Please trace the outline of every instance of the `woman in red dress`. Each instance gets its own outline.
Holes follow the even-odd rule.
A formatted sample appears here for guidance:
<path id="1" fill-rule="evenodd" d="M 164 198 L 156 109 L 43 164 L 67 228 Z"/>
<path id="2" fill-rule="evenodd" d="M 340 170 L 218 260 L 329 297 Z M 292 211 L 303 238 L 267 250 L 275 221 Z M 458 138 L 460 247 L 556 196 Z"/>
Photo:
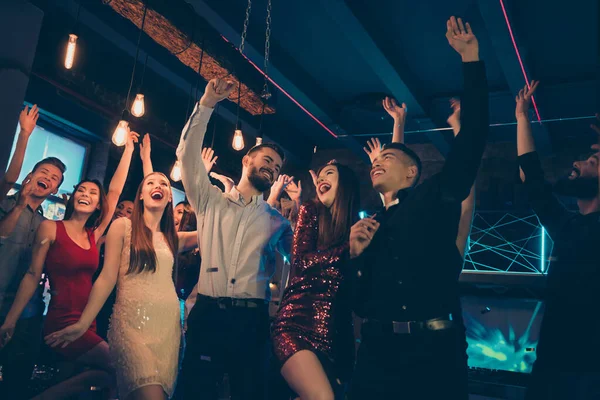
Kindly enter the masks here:
<path id="1" fill-rule="evenodd" d="M 272 327 L 272 334 L 275 354 L 282 366 L 281 373 L 293 391 L 302 399 L 334 399 L 334 393 L 343 397 L 343 383 L 348 379 L 353 367 L 354 341 L 350 304 L 344 281 L 345 266 L 349 258 L 349 235 L 352 224 L 358 219 L 359 195 L 359 182 L 353 171 L 347 167 L 332 161 L 320 169 L 315 183 L 317 188 L 317 199 L 301 206 L 293 241 L 291 275 L 290 282 L 283 295 L 280 307 Z"/>
<path id="2" fill-rule="evenodd" d="M 92 287 L 92 278 L 98 266 L 99 258 L 97 243 L 110 222 L 127 177 L 135 142 L 139 134 L 131 132 L 124 152 L 109 186 L 108 195 L 98 180 L 84 180 L 77 184 L 66 206 L 65 217 L 63 221 L 44 220 L 37 231 L 30 269 L 20 285 L 15 301 L 6 319 L 17 320 L 34 292 L 39 281 L 44 266 L 50 282 L 51 298 L 43 329 L 45 335 L 62 329 L 78 321 L 87 303 Z M 53 349 L 63 359 L 104 371 L 106 373 L 93 375 L 85 372 L 51 388 L 42 394 L 43 398 L 64 398 L 68 394 L 75 394 L 88 388 L 91 380 L 97 385 L 108 384 L 106 372 L 112 374 L 107 343 L 96 334 L 95 322 L 82 337 L 75 341 Z"/>

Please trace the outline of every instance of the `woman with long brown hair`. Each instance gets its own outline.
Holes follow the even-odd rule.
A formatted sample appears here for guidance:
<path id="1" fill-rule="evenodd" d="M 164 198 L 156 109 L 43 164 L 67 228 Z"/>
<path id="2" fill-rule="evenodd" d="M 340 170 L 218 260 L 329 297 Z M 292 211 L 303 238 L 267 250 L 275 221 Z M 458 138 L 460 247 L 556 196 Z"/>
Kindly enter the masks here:
<path id="1" fill-rule="evenodd" d="M 150 173 L 141 183 L 136 194 L 134 210 L 131 220 L 123 218 L 114 221 L 107 236 L 104 269 L 95 283 L 86 307 L 77 323 L 51 335 L 46 339 L 55 345 L 69 343 L 78 339 L 92 322 L 117 283 L 117 295 L 109 330 L 110 354 L 116 369 L 120 399 L 164 399 L 172 395 L 176 378 L 180 335 L 180 308 L 173 280 L 175 272 L 175 258 L 179 252 L 188 250 L 197 246 L 197 232 L 176 232 L 173 214 L 171 186 L 167 177 L 161 173 Z"/>
<path id="2" fill-rule="evenodd" d="M 347 380 L 352 370 L 354 349 L 351 311 L 344 283 L 344 267 L 349 257 L 349 235 L 351 227 L 358 217 L 359 199 L 359 182 L 353 170 L 332 160 L 319 170 L 316 179 L 317 198 L 301 206 L 293 242 L 290 284 L 284 292 L 279 310 L 273 324 L 272 333 L 275 354 L 281 364 L 281 373 L 293 391 L 302 399 L 334 399 L 334 393 L 344 392 L 342 383 Z"/>

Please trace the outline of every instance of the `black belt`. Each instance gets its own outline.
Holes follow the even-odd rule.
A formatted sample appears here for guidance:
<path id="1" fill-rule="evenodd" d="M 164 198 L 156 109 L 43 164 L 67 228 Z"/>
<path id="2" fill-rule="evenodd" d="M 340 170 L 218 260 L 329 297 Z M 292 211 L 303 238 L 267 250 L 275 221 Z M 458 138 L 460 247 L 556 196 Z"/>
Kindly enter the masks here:
<path id="1" fill-rule="evenodd" d="M 375 328 L 382 331 L 388 332 L 392 332 L 395 334 L 413 334 L 428 331 L 440 331 L 450 329 L 455 325 L 451 314 L 447 315 L 447 316 L 420 321 L 407 321 L 403 322 L 393 321 L 385 322 L 374 319 L 366 318 L 362 322 L 371 328 Z"/>
<path id="2" fill-rule="evenodd" d="M 264 307 L 268 305 L 267 301 L 263 299 L 244 299 L 240 298 L 220 297 L 212 297 L 198 294 L 197 299 L 198 302 L 217 306 L 222 309 L 233 308 L 257 308 Z"/>

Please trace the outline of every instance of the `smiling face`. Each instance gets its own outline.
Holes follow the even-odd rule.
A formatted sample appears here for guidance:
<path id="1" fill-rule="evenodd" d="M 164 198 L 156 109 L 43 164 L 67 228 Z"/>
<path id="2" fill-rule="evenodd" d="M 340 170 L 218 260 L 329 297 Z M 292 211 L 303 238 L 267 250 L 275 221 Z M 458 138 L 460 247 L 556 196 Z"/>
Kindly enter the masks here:
<path id="1" fill-rule="evenodd" d="M 339 181 L 339 172 L 337 167 L 333 165 L 328 165 L 321 169 L 318 176 L 317 183 L 317 195 L 319 200 L 325 207 L 330 208 L 334 202 L 338 191 Z"/>
<path id="2" fill-rule="evenodd" d="M 569 180 L 573 180 L 581 178 L 598 178 L 598 166 L 600 153 L 597 153 L 584 160 L 574 162 L 571 172 L 568 178 Z"/>
<path id="3" fill-rule="evenodd" d="M 598 166 L 600 157 L 600 153 L 597 153 L 584 160 L 574 162 L 570 173 L 556 182 L 553 187 L 554 192 L 560 195 L 582 199 L 591 199 L 595 198 L 599 195 Z"/>
<path id="4" fill-rule="evenodd" d="M 90 214 L 90 215 L 101 208 L 100 200 L 101 198 L 101 190 L 97 184 L 93 182 L 85 182 L 80 183 L 73 194 L 73 207 L 76 212 L 84 214 Z"/>
<path id="5" fill-rule="evenodd" d="M 243 160 L 244 168 L 244 172 L 250 182 L 258 191 L 263 192 L 270 188 L 278 177 L 282 166 L 283 161 L 276 151 L 267 147 L 265 147 L 252 154 L 245 156 Z"/>
<path id="6" fill-rule="evenodd" d="M 185 211 L 185 206 L 182 202 L 175 207 L 174 212 L 174 220 L 176 229 L 178 229 L 183 216 Z"/>
<path id="7" fill-rule="evenodd" d="M 113 216 L 113 220 L 118 218 L 125 217 L 131 220 L 131 216 L 133 212 L 134 203 L 133 202 L 128 200 L 124 200 L 124 201 L 119 202 L 115 210 L 115 212 Z"/>
<path id="8" fill-rule="evenodd" d="M 154 173 L 147 176 L 144 180 L 140 194 L 140 198 L 143 202 L 145 209 L 164 209 L 171 200 L 172 198 L 170 182 L 163 174 L 158 173 Z"/>
<path id="9" fill-rule="evenodd" d="M 45 198 L 58 192 L 58 188 L 62 180 L 63 174 L 61 170 L 54 165 L 45 163 L 38 166 L 31 174 L 30 178 L 34 188 L 34 196 L 40 198 Z"/>
<path id="10" fill-rule="evenodd" d="M 381 193 L 396 192 L 407 187 L 411 187 L 417 175 L 418 170 L 416 166 L 411 164 L 409 157 L 403 152 L 397 149 L 387 149 L 382 151 L 378 157 L 373 162 L 370 175 L 374 189 Z"/>

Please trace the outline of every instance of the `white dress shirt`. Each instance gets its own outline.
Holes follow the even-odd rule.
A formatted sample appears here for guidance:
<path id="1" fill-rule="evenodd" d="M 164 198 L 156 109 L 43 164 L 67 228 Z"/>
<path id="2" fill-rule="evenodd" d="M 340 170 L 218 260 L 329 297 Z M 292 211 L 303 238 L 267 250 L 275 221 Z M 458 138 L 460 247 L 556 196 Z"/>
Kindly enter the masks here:
<path id="1" fill-rule="evenodd" d="M 262 195 L 254 196 L 250 199 L 244 199 L 235 187 L 227 195 L 211 184 L 201 158 L 201 152 L 207 125 L 213 110 L 198 104 L 183 130 L 177 151 L 177 155 L 182 165 L 182 179 L 188 200 L 196 212 L 201 256 L 201 265 L 199 279 L 197 286 L 199 294 L 214 297 L 249 298 L 270 300 L 269 282 L 274 273 L 275 262 L 272 262 L 277 250 L 289 259 L 293 234 L 289 222 L 280 213 L 265 202 Z"/>

